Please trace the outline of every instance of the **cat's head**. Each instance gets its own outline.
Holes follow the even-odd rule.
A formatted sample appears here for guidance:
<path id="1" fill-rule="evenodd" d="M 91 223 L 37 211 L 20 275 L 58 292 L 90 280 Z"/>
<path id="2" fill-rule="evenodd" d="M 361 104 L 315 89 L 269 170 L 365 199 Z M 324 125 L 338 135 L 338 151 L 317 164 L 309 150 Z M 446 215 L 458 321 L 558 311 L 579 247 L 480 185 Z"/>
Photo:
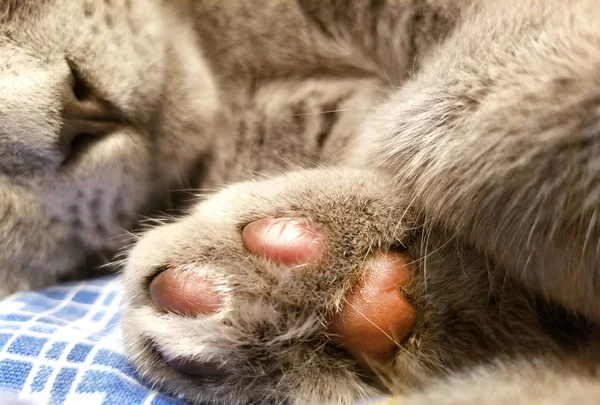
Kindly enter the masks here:
<path id="1" fill-rule="evenodd" d="M 54 274 L 68 271 L 83 263 L 88 254 L 112 250 L 124 241 L 118 237 L 135 223 L 137 216 L 164 202 L 168 189 L 183 177 L 182 172 L 202 145 L 202 126 L 214 112 L 215 91 L 208 79 L 197 45 L 181 10 L 182 2 L 174 2 L 168 8 L 155 0 L 0 0 L 0 264 L 0 293 L 53 281 Z"/>

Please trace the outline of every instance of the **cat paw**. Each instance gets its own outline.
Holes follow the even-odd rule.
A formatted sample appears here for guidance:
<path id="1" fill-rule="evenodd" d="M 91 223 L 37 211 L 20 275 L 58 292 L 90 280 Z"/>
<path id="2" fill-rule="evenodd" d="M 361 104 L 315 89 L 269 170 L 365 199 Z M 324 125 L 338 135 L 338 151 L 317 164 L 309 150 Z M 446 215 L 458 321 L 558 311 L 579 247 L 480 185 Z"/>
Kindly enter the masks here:
<path id="1" fill-rule="evenodd" d="M 375 375 L 393 361 L 398 345 L 410 334 L 416 312 L 402 289 L 412 277 L 408 257 L 394 249 L 409 239 L 414 220 L 390 180 L 377 173 L 344 169 L 303 171 L 269 180 L 233 185 L 201 203 L 187 216 L 176 223 L 160 227 L 146 234 L 132 251 L 124 274 L 127 302 L 123 317 L 123 328 L 131 359 L 147 379 L 177 393 L 184 392 L 192 402 L 211 401 L 227 404 L 259 403 L 322 404 L 344 404 L 379 393 Z"/>

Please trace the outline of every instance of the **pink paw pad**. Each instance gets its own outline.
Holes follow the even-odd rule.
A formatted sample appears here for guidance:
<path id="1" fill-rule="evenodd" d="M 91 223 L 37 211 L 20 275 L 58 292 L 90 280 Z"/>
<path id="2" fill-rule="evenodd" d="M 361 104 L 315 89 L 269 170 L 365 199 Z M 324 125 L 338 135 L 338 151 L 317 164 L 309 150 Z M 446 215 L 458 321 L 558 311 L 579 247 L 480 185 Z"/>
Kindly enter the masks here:
<path id="1" fill-rule="evenodd" d="M 210 315 L 216 312 L 221 308 L 223 301 L 221 296 L 218 292 L 213 283 L 203 277 L 198 276 L 194 272 L 175 267 L 166 270 L 154 278 L 150 285 L 150 293 L 153 301 L 157 308 L 166 312 L 171 312 L 189 316 Z"/>
<path id="2" fill-rule="evenodd" d="M 287 265 L 311 263 L 321 256 L 322 248 L 320 236 L 313 230 L 309 222 L 304 219 L 272 218 L 265 218 L 248 224 L 244 229 L 242 235 L 244 246 L 251 252 L 260 256 L 266 257 L 275 262 Z"/>

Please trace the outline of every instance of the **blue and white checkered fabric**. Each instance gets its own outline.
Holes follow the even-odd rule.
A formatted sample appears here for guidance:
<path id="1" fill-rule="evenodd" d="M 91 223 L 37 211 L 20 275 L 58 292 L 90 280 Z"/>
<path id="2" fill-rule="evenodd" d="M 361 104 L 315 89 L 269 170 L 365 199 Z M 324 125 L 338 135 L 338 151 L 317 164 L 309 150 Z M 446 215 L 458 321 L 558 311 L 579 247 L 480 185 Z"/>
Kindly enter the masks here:
<path id="1" fill-rule="evenodd" d="M 121 301 L 118 277 L 111 277 L 77 283 L 68 283 L 42 291 L 16 294 L 0 302 L 0 391 L 17 392 L 20 398 L 34 404 L 47 405 L 177 405 L 186 403 L 182 399 L 172 398 L 144 385 L 125 360 L 120 332 L 118 325 Z"/>

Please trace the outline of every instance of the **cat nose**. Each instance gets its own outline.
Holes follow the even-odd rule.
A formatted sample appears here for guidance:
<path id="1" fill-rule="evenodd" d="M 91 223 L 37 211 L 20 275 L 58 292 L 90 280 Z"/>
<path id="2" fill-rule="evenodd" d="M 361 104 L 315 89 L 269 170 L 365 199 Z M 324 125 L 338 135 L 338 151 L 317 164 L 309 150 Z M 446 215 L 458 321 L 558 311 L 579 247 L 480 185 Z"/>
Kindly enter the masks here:
<path id="1" fill-rule="evenodd" d="M 91 142 L 114 129 L 121 119 L 117 109 L 99 95 L 96 91 L 73 65 L 69 63 L 71 71 L 69 76 L 67 76 L 62 87 L 61 106 L 62 128 L 60 134 L 59 147 L 66 161 L 87 143 Z"/>

